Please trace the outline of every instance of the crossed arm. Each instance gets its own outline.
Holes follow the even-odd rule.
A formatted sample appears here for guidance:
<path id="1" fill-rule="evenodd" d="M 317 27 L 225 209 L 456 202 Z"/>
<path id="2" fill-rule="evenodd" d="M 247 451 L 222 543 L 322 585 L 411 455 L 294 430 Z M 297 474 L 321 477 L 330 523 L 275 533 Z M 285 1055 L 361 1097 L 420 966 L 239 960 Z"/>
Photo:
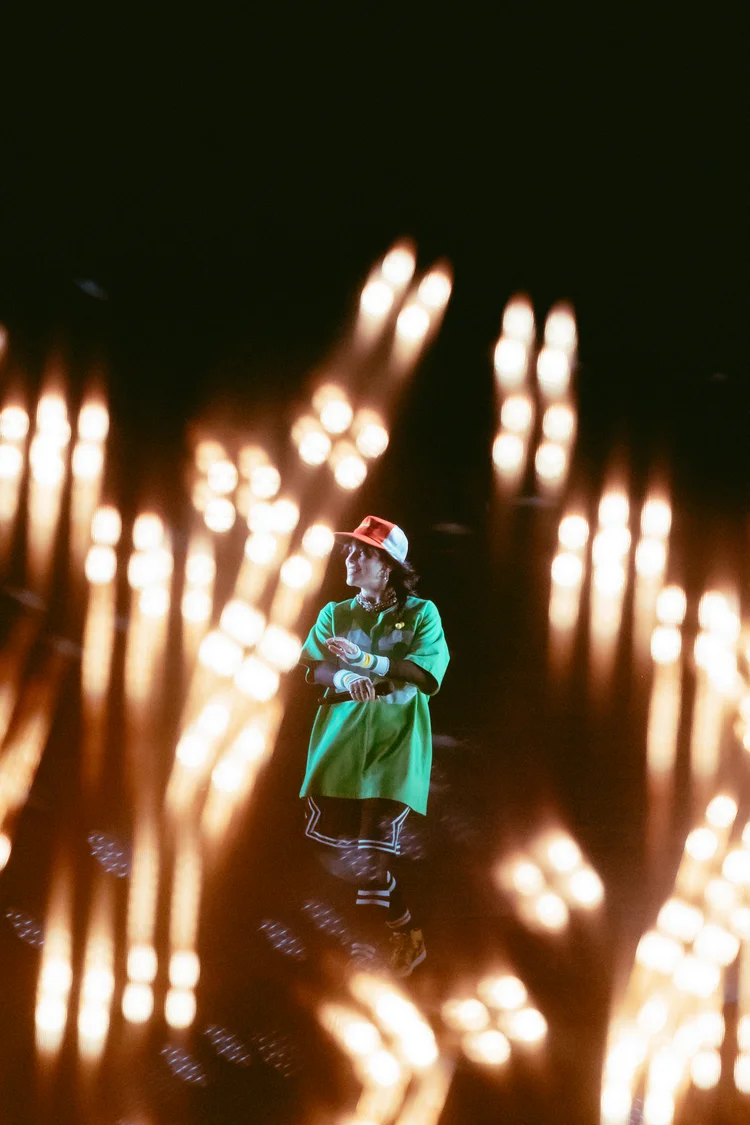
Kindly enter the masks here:
<path id="1" fill-rule="evenodd" d="M 391 659 L 387 678 L 398 682 L 414 684 L 418 689 L 430 695 L 436 690 L 437 684 L 433 676 L 418 665 L 408 660 L 399 660 Z M 361 675 L 349 685 L 349 691 L 353 699 L 360 702 L 376 700 L 374 683 L 369 677 Z M 335 687 L 333 679 L 337 671 L 337 666 L 322 662 L 315 665 L 313 675 L 314 681 L 328 687 Z M 346 647 L 352 644 L 342 638 L 331 638 L 325 644 L 333 654 L 346 662 L 347 656 Z"/>

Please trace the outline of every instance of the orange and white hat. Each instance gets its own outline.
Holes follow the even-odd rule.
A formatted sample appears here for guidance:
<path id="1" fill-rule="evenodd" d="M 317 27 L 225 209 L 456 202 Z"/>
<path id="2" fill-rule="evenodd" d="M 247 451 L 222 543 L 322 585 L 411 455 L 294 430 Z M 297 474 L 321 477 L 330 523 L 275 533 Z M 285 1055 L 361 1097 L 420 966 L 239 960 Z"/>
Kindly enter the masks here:
<path id="1" fill-rule="evenodd" d="M 368 515 L 353 532 L 335 532 L 335 538 L 340 541 L 354 539 L 384 551 L 399 564 L 403 564 L 406 560 L 408 549 L 408 540 L 402 529 L 393 523 L 376 516 Z"/>

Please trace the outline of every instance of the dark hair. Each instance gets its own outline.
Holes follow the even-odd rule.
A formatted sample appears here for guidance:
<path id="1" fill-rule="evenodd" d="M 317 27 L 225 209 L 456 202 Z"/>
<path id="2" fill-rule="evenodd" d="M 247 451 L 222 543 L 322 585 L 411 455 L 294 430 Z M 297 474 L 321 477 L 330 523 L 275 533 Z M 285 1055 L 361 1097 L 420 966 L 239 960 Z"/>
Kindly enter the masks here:
<path id="1" fill-rule="evenodd" d="M 419 576 L 412 564 L 407 561 L 401 563 L 394 559 L 384 550 L 364 543 L 360 540 L 352 538 L 339 543 L 338 548 L 341 555 L 345 556 L 353 542 L 371 557 L 378 559 L 390 568 L 390 576 L 388 584 L 396 593 L 399 605 L 403 605 L 407 599 L 414 591 L 419 580 Z"/>

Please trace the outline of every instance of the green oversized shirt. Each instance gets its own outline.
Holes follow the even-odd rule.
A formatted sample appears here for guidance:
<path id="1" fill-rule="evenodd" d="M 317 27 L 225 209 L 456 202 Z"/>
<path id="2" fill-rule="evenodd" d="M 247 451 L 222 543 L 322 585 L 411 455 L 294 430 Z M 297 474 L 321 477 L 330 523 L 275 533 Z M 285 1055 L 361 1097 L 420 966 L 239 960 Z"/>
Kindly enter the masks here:
<path id="1" fill-rule="evenodd" d="M 394 691 L 367 703 L 348 701 L 319 707 L 311 733 L 306 772 L 299 796 L 318 795 L 351 798 L 383 797 L 398 800 L 420 813 L 426 812 L 432 758 L 431 726 L 427 694 L 412 684 L 397 682 Z M 404 605 L 391 607 L 380 613 L 368 612 L 355 600 L 328 604 L 322 609 L 302 648 L 300 663 L 308 667 L 307 678 L 312 681 L 314 666 L 323 661 L 343 668 L 350 667 L 325 648 L 325 640 L 338 636 L 354 642 L 365 652 L 413 662 L 432 675 L 439 689 L 450 658 L 438 610 L 433 602 L 410 596 Z M 370 676 L 375 682 L 382 677 Z"/>

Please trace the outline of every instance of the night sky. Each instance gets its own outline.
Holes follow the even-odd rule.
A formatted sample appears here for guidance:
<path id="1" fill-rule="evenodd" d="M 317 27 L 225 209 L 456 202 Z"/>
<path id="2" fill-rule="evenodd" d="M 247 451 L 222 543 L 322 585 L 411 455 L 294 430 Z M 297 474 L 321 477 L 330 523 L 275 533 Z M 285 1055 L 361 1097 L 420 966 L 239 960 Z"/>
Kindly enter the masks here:
<path id="1" fill-rule="evenodd" d="M 642 756 L 647 684 L 622 658 L 614 691 L 602 714 L 586 694 L 584 660 L 561 697 L 542 684 L 549 568 L 560 510 L 535 505 L 532 484 L 506 520 L 493 489 L 489 449 L 495 425 L 491 361 L 504 305 L 514 292 L 527 291 L 541 320 L 554 300 L 569 300 L 577 315 L 579 437 L 573 476 L 593 503 L 615 457 L 641 496 L 653 467 L 667 466 L 672 481 L 680 578 L 694 592 L 727 573 L 746 581 L 748 464 L 747 207 L 741 169 L 745 145 L 734 29 L 704 12 L 699 27 L 624 8 L 597 16 L 539 4 L 504 4 L 492 15 L 471 7 L 282 5 L 253 8 L 242 20 L 216 9 L 178 15 L 101 11 L 82 24 L 21 26 L 7 41 L 0 181 L 0 319 L 9 329 L 12 347 L 0 378 L 35 386 L 53 349 L 63 355 L 74 397 L 95 365 L 107 373 L 117 496 L 127 510 L 156 500 L 179 504 L 190 435 L 196 422 L 251 435 L 279 450 L 312 373 L 353 321 L 359 290 L 371 266 L 399 236 L 415 240 L 420 270 L 443 258 L 454 267 L 454 290 L 442 327 L 406 390 L 387 454 L 347 519 L 378 510 L 407 529 L 426 595 L 440 604 L 454 660 L 432 715 L 446 746 L 436 753 L 435 822 L 426 832 L 425 874 L 411 877 L 433 932 L 435 975 L 416 989 L 428 1005 L 443 971 L 471 966 L 498 942 L 513 952 L 559 1035 L 552 1078 L 523 1072 L 512 1089 L 462 1073 L 446 1112 L 446 1125 L 533 1125 L 560 1104 L 556 1125 L 595 1122 L 595 1082 L 615 958 L 587 933 L 564 952 L 527 937 L 483 884 L 487 859 L 550 807 L 562 814 L 611 888 L 610 935 L 630 935 L 651 907 L 637 896 L 643 825 Z M 251 1005 L 287 1007 L 299 1040 L 298 982 L 263 960 L 256 947 L 260 916 L 293 917 L 305 881 L 281 874 L 301 862 L 295 798 L 313 703 L 303 696 L 289 714 L 253 820 L 244 826 L 207 899 L 203 954 L 216 1021 Z M 249 1094 L 224 1075 L 215 1098 L 185 1108 L 185 1120 L 229 1122 L 234 1104 L 261 1121 L 298 1121 L 287 1097 L 258 1079 Z M 41 777 L 38 807 L 54 808 L 61 764 Z M 344 597 L 343 584 L 332 568 L 321 597 Z M 452 850 L 443 839 L 453 821 L 462 826 Z M 259 958 L 249 979 L 241 970 L 250 956 Z M 278 826 L 281 844 L 266 845 Z"/>

